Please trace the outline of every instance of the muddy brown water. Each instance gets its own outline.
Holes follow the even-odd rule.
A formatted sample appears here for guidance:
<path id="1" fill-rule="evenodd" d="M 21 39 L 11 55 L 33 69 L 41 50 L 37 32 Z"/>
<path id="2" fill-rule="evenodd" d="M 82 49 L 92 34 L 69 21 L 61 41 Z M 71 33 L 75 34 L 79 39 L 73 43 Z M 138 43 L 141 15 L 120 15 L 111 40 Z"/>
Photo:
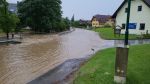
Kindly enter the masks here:
<path id="1" fill-rule="evenodd" d="M 0 45 L 0 84 L 25 84 L 30 81 L 38 77 L 62 63 L 66 60 L 69 59 L 77 58 L 81 58 L 90 54 L 94 52 L 90 49 L 93 48 L 96 50 L 100 49 L 98 48 L 104 46 L 105 41 L 101 40 L 98 35 L 97 33 L 90 31 L 79 29 L 74 30 L 76 31 L 67 34 L 61 35 L 35 35 L 29 36 L 23 39 L 23 43 L 15 45 L 14 44 L 6 45 Z"/>
<path id="2" fill-rule="evenodd" d="M 24 38 L 21 44 L 18 44 L 0 45 L 0 84 L 25 84 L 33 80 L 47 72 L 52 69 L 61 64 L 65 61 L 69 59 L 79 58 L 83 58 L 92 54 L 96 52 L 92 51 L 93 48 L 96 51 L 102 49 L 113 47 L 119 44 L 123 45 L 123 41 L 119 40 L 121 41 L 102 40 L 97 33 L 91 31 L 79 29 L 76 29 L 76 30 L 70 33 L 64 34 L 58 35 L 60 34 L 52 35 L 32 35 Z M 141 41 L 135 40 L 137 41 L 131 41 L 130 43 L 134 45 L 135 44 L 145 44 L 150 43 L 150 40 L 139 40 Z"/>

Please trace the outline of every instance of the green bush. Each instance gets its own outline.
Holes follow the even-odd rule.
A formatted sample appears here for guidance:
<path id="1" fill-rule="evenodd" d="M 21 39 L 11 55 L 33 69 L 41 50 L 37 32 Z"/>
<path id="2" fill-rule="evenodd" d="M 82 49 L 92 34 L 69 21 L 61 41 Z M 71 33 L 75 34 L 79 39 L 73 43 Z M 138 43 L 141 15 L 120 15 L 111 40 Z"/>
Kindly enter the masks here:
<path id="1" fill-rule="evenodd" d="M 143 38 L 149 39 L 150 38 L 150 34 L 145 34 L 144 33 Z"/>

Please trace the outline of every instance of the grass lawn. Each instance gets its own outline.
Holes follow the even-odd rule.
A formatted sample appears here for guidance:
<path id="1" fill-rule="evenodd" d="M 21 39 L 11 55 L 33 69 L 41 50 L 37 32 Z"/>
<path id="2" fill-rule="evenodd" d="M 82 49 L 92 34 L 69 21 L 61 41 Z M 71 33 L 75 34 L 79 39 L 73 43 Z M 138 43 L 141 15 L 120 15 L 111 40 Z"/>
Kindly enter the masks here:
<path id="1" fill-rule="evenodd" d="M 115 38 L 114 34 L 114 30 L 111 28 L 95 28 L 97 29 L 92 29 L 97 32 L 98 32 L 103 39 L 111 40 L 116 39 L 124 39 L 125 37 L 125 35 L 121 35 L 119 38 L 119 34 L 118 36 L 117 34 Z M 138 35 L 129 35 L 129 39 L 137 39 Z"/>
<path id="2" fill-rule="evenodd" d="M 92 59 L 89 60 L 86 64 L 81 67 L 77 74 L 77 78 L 75 79 L 74 84 L 114 84 L 113 79 L 114 75 L 115 57 L 115 50 L 116 49 L 113 48 L 109 49 L 103 50 L 95 54 Z M 148 44 L 146 45 L 142 45 L 134 46 L 130 47 L 129 57 L 127 79 L 127 84 L 150 84 L 150 52 L 149 54 L 150 47 L 150 43 L 148 46 Z"/>

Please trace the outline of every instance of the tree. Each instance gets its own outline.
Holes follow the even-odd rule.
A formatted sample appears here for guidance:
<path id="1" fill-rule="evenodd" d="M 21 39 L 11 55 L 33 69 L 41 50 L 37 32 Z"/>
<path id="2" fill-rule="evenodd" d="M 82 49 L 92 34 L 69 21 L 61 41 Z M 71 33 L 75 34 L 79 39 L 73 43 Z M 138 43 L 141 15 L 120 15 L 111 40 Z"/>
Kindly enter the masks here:
<path id="1" fill-rule="evenodd" d="M 16 26 L 19 21 L 19 20 L 16 15 L 12 14 L 9 14 L 7 6 L 8 6 L 7 2 L 5 0 L 1 0 L 3 1 L 0 1 L 0 27 L 3 31 L 4 32 L 6 33 L 7 37 L 8 40 L 9 38 L 9 33 L 13 31 L 16 27 Z"/>
<path id="2" fill-rule="evenodd" d="M 67 18 L 62 18 L 60 22 L 56 23 L 54 27 L 55 28 L 57 32 L 66 31 L 64 30 L 69 30 L 70 28 L 70 20 L 66 17 Z"/>
<path id="3" fill-rule="evenodd" d="M 71 22 L 74 22 L 74 14 L 71 19 Z"/>
<path id="4" fill-rule="evenodd" d="M 71 23 L 69 19 L 68 18 L 67 16 L 65 19 L 64 17 L 64 22 L 66 25 L 66 29 L 69 30 L 70 28 Z"/>
<path id="5" fill-rule="evenodd" d="M 74 14 L 71 19 L 71 26 L 74 26 Z"/>
<path id="6" fill-rule="evenodd" d="M 9 38 L 9 34 L 10 32 L 14 32 L 14 30 L 16 27 L 17 23 L 19 23 L 19 18 L 17 18 L 17 16 L 13 14 L 10 14 L 6 15 L 2 16 L 4 17 L 0 17 L 1 18 L 0 21 L 0 27 L 2 28 L 3 32 L 5 32 L 7 36 L 7 40 Z"/>
<path id="7" fill-rule="evenodd" d="M 44 32 L 48 33 L 51 29 L 51 31 L 56 31 L 55 27 L 57 23 L 61 22 L 62 11 L 61 10 L 61 1 L 59 0 L 25 0 L 21 2 L 18 5 L 18 13 L 19 17 L 21 20 L 22 25 L 29 26 L 31 27 L 33 31 L 38 32 Z"/>
<path id="8" fill-rule="evenodd" d="M 74 21 L 74 27 L 79 27 L 80 25 L 80 24 L 79 20 L 75 20 L 77 21 Z"/>
<path id="9" fill-rule="evenodd" d="M 8 5 L 6 1 L 4 0 L 0 0 L 0 13 L 1 17 L 4 13 L 7 13 L 5 11 L 7 11 L 7 4 Z M 6 9 L 6 10 L 5 10 L 5 9 Z"/>

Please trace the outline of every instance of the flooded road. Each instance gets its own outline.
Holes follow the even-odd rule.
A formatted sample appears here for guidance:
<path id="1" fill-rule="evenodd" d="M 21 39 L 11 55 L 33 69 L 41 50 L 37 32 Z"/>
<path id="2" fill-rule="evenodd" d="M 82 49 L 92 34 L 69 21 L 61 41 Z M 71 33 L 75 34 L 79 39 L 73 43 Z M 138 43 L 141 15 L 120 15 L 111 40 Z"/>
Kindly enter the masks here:
<path id="1" fill-rule="evenodd" d="M 103 41 L 99 38 L 98 34 L 90 31 L 79 29 L 74 30 L 76 31 L 67 34 L 61 35 L 33 35 L 23 39 L 23 43 L 14 45 L 13 44 L 7 45 L 0 45 L 0 84 L 24 84 L 36 78 L 57 66 L 62 63 L 67 59 L 80 58 L 87 56 L 89 54 L 93 53 L 91 50 L 91 48 L 97 49 L 98 50 L 102 45 L 104 41 Z"/>
<path id="2" fill-rule="evenodd" d="M 59 35 L 60 34 L 54 35 L 34 35 L 26 37 L 23 39 L 23 43 L 14 45 L 15 44 L 5 45 L 0 45 L 0 84 L 25 84 L 31 81 L 45 73 L 59 65 L 65 61 L 69 59 L 79 58 L 83 58 L 90 55 L 90 54 L 95 53 L 90 49 L 94 49 L 96 51 L 100 49 L 108 48 L 110 47 L 114 47 L 114 44 L 122 44 L 123 41 L 114 41 L 102 40 L 97 33 L 91 31 L 79 29 L 76 29 L 76 30 L 70 33 Z"/>

